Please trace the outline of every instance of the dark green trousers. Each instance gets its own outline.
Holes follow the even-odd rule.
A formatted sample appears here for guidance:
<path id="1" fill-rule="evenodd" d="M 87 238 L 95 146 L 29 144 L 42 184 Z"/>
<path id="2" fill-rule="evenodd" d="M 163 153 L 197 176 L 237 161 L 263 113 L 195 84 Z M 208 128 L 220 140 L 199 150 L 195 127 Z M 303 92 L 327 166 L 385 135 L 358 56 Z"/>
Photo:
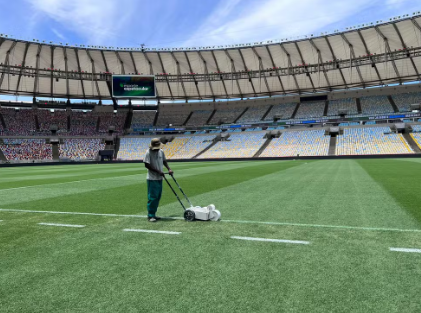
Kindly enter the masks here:
<path id="1" fill-rule="evenodd" d="M 147 180 L 148 196 L 148 202 L 147 207 L 148 213 L 148 217 L 154 217 L 156 214 L 158 208 L 162 193 L 162 180 Z"/>

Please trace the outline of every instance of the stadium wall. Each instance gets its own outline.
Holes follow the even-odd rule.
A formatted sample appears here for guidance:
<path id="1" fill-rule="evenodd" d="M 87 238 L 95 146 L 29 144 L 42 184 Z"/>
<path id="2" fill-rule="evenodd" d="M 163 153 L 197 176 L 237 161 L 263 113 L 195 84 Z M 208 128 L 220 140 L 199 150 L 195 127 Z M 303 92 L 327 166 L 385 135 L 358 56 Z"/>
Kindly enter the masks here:
<path id="1" fill-rule="evenodd" d="M 298 160 L 328 160 L 351 159 L 377 159 L 400 158 L 404 159 L 409 158 L 421 158 L 421 154 L 389 154 L 385 155 L 359 155 L 327 156 L 308 156 L 288 157 L 266 158 L 235 158 L 213 159 L 185 159 L 169 160 L 169 163 L 188 162 L 210 162 L 239 161 L 272 161 L 277 160 L 281 161 Z M 79 165 L 106 164 L 118 164 L 139 163 L 143 163 L 143 161 L 125 161 L 99 162 L 95 161 L 79 162 L 59 162 L 37 163 L 22 163 L 4 164 L 0 164 L 0 168 L 3 167 L 14 167 L 29 166 L 72 165 Z"/>

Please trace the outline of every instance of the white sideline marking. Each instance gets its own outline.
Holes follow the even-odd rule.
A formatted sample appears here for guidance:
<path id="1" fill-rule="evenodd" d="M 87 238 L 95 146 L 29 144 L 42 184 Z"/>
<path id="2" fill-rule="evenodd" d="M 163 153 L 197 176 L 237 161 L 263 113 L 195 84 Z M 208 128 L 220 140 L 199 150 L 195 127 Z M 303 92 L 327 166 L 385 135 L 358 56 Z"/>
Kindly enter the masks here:
<path id="1" fill-rule="evenodd" d="M 307 241 L 283 240 L 284 239 L 273 239 L 263 238 L 245 237 L 235 236 L 231 236 L 232 239 L 246 240 L 251 241 L 258 241 L 271 242 L 284 243 L 299 244 L 303 244 L 307 245 L 311 243 Z"/>
<path id="2" fill-rule="evenodd" d="M 67 227 L 80 228 L 82 228 L 86 226 L 84 225 L 67 224 L 46 223 L 38 223 L 38 225 L 51 226 Z"/>
<path id="3" fill-rule="evenodd" d="M 417 249 L 405 248 L 389 248 L 390 251 L 402 252 L 415 253 L 421 253 L 421 249 Z"/>
<path id="4" fill-rule="evenodd" d="M 274 222 L 256 221 L 234 220 L 221 220 L 221 222 L 233 223 L 248 224 L 259 224 L 268 225 L 289 226 L 306 227 L 323 228 L 327 228 L 348 229 L 355 230 L 378 231 L 407 232 L 420 232 L 421 234 L 421 229 L 408 229 L 386 228 L 360 227 L 354 226 L 332 225 L 307 224 L 293 223 Z M 147 218 L 147 215 L 140 215 L 118 214 L 96 213 L 74 212 L 45 211 L 33 210 L 7 209 L 1 209 L 0 207 L 0 212 L 32 213 L 57 214 L 83 215 L 94 216 L 122 217 L 139 218 Z M 183 220 L 183 217 L 166 217 L 162 219 L 177 220 Z"/>
<path id="5" fill-rule="evenodd" d="M 181 232 L 167 231 L 159 231 L 153 230 L 135 229 L 123 229 L 123 231 L 128 232 L 136 232 L 153 233 L 159 233 L 166 234 L 177 235 L 181 234 Z"/>
<path id="6" fill-rule="evenodd" d="M 30 188 L 48 186 L 53 184 L 49 183 L 51 184 L 41 184 L 29 186 L 25 186 L 12 188 L 4 189 L 0 189 L 0 192 L 5 191 L 16 190 Z M 89 181 L 97 180 L 102 179 L 115 178 L 117 177 L 102 177 L 100 178 L 88 179 L 84 180 L 72 181 L 69 182 L 55 183 L 53 185 L 58 185 L 67 184 L 84 182 Z M 144 175 L 143 173 L 141 174 L 133 174 L 129 175 L 117 176 L 118 177 L 137 176 L 140 175 Z"/>

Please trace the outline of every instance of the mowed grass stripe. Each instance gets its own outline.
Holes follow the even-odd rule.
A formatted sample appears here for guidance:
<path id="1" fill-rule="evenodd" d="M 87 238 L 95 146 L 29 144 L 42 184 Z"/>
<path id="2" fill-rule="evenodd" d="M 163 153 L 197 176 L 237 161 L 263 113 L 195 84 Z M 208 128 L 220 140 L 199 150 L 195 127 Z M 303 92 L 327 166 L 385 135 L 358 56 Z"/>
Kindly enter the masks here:
<path id="1" fill-rule="evenodd" d="M 224 220 L 266 221 L 286 224 L 327 225 L 343 227 L 390 229 L 420 229 L 419 224 L 411 216 L 401 209 L 400 204 L 392 197 L 353 160 L 324 160 L 309 163 L 260 176 L 248 181 L 240 182 L 224 188 L 207 192 L 191 197 L 192 204 L 203 206 L 212 203 L 221 211 Z M 159 212 L 164 215 L 169 215 L 177 210 L 179 205 L 175 202 L 159 208 Z"/>
<path id="2" fill-rule="evenodd" d="M 55 183 L 62 183 L 83 180 L 87 180 L 86 177 L 91 179 L 96 178 L 117 177 L 134 175 L 132 173 L 141 174 L 146 174 L 146 170 L 143 163 L 132 164 L 130 168 L 123 169 L 119 168 L 115 169 L 113 164 L 110 164 L 107 169 L 98 170 L 94 168 L 88 169 L 84 168 L 73 171 L 72 174 L 65 174 L 54 172 L 52 172 L 48 175 L 41 175 L 27 176 L 25 172 L 17 171 L 13 178 L 4 178 L 0 179 L 0 190 L 5 189 L 24 187 Z M 195 164 L 194 165 L 174 166 L 174 170 L 180 170 L 188 168 L 194 168 L 207 167 L 212 165 L 204 164 L 201 165 Z"/>
<path id="3" fill-rule="evenodd" d="M 107 179 L 57 186 L 53 184 L 47 188 L 39 187 L 26 189 L 26 196 L 22 197 L 19 190 L 13 190 L 4 193 L 4 199 L 1 208 L 16 208 L 28 210 L 41 210 L 80 212 L 128 214 L 146 213 L 147 195 L 146 177 L 132 176 L 116 179 Z M 213 190 L 217 190 L 231 185 L 292 167 L 300 165 L 301 162 L 254 162 L 227 164 L 221 164 L 209 167 L 186 169 L 176 172 L 177 179 L 189 197 Z M 163 181 L 164 187 L 163 196 L 160 203 L 163 205 L 177 201 L 168 186 Z M 179 206 L 173 213 L 179 216 L 182 210 Z"/>
<path id="4" fill-rule="evenodd" d="M 383 159 L 376 162 L 369 160 L 357 160 L 360 165 L 377 183 L 383 187 L 386 192 L 394 198 L 396 202 L 400 204 L 401 208 L 403 209 L 415 219 L 421 227 L 421 210 L 420 206 L 421 200 L 421 189 L 420 185 L 421 169 L 421 164 L 418 162 L 406 162 L 394 160 Z"/>

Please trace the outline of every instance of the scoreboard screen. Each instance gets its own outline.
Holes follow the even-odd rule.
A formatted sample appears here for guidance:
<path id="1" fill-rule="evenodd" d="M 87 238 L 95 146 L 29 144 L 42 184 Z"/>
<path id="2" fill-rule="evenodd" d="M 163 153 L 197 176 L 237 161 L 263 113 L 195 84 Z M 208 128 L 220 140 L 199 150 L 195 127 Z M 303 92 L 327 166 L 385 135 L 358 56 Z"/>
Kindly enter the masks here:
<path id="1" fill-rule="evenodd" d="M 112 93 L 113 97 L 118 98 L 156 98 L 156 92 L 155 77 L 151 75 L 152 76 L 136 75 L 112 75 Z"/>

